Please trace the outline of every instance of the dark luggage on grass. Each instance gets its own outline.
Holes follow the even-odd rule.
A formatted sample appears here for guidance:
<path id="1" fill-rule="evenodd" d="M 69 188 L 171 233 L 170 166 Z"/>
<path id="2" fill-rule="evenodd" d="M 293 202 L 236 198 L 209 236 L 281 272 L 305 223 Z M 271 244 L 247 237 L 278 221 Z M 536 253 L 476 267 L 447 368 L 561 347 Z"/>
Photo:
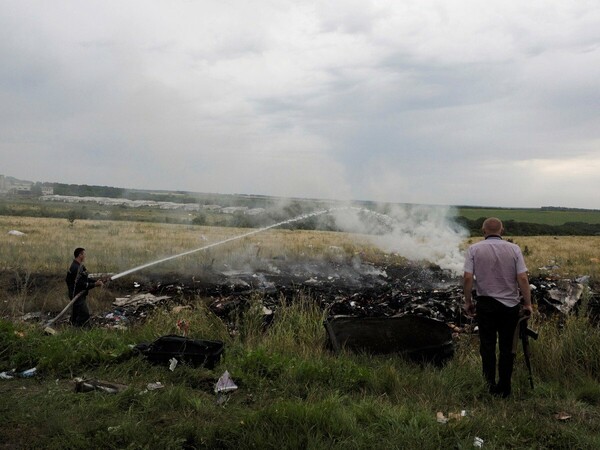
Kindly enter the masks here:
<path id="1" fill-rule="evenodd" d="M 197 339 L 193 339 L 181 336 L 173 335 L 167 335 L 159 338 L 151 343 L 144 343 L 138 344 L 135 348 L 147 358 L 151 363 L 164 364 L 168 365 L 170 359 L 175 358 L 180 362 L 188 364 L 195 367 L 201 366 L 211 369 L 219 362 L 224 349 L 224 342 Z"/>

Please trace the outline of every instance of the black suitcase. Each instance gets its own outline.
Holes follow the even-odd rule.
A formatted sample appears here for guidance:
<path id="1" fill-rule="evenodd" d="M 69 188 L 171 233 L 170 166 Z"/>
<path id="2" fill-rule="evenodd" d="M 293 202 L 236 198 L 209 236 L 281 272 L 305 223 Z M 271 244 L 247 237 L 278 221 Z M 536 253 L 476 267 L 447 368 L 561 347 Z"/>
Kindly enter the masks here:
<path id="1" fill-rule="evenodd" d="M 138 344 L 135 348 L 143 354 L 150 362 L 160 364 L 169 364 L 170 359 L 175 358 L 178 362 L 188 364 L 194 367 L 202 366 L 212 370 L 219 361 L 224 350 L 224 343 L 220 341 L 215 341 L 195 339 L 174 335 L 167 335 L 159 338 L 151 343 L 144 343 Z"/>

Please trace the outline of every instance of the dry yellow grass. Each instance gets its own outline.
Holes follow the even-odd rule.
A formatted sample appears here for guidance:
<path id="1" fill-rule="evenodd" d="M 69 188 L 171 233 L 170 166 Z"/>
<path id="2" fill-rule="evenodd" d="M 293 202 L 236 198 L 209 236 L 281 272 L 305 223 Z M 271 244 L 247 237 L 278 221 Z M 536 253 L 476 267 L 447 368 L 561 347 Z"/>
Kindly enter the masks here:
<path id="1" fill-rule="evenodd" d="M 79 246 L 86 247 L 88 256 L 87 264 L 91 272 L 108 272 L 117 273 L 148 262 L 194 249 L 248 232 L 244 229 L 116 221 L 76 221 L 72 228 L 65 219 L 9 217 L 3 216 L 0 220 L 0 271 L 55 274 L 64 273 L 71 261 L 73 249 Z M 325 258 L 334 259 L 359 253 L 365 261 L 379 262 L 386 256 L 370 244 L 366 236 L 343 233 L 272 229 L 249 237 L 231 242 L 156 266 L 152 270 L 189 272 L 200 266 L 213 263 L 220 264 L 239 265 L 257 258 L 288 257 Z M 533 274 L 540 273 L 539 267 L 555 265 L 560 267 L 553 272 L 566 276 L 590 275 L 597 279 L 600 274 L 600 236 L 590 237 L 509 237 L 523 249 L 528 267 Z M 8 235 L 8 231 L 15 229 L 27 234 L 21 237 Z M 480 239 L 475 238 L 464 242 L 465 246 Z"/>
<path id="2" fill-rule="evenodd" d="M 511 236 L 505 238 L 510 239 L 521 247 L 530 273 L 536 275 L 543 275 L 551 273 L 570 278 L 585 275 L 589 275 L 596 280 L 600 279 L 600 236 Z M 482 238 L 469 239 L 465 244 L 477 242 Z"/>
<path id="3" fill-rule="evenodd" d="M 72 228 L 65 219 L 0 217 L 0 270 L 51 273 L 63 273 L 71 262 L 73 249 L 79 246 L 86 248 L 88 269 L 94 272 L 109 272 L 116 273 L 165 257 L 177 254 L 249 232 L 245 229 L 115 221 L 76 221 Z M 220 264 L 239 264 L 256 258 L 287 257 L 313 257 L 336 258 L 361 251 L 367 260 L 382 258 L 382 254 L 369 245 L 367 239 L 361 236 L 342 233 L 307 231 L 296 231 L 272 229 L 267 231 L 164 263 L 152 270 L 178 270 L 187 271 L 213 262 Z M 8 231 L 14 229 L 27 234 L 21 237 L 8 235 Z"/>

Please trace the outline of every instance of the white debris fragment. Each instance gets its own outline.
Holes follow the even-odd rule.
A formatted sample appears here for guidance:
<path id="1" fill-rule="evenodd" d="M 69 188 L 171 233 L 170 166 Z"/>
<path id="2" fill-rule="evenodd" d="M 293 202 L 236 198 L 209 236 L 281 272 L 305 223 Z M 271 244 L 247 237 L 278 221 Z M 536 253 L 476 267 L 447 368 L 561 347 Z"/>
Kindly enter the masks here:
<path id="1" fill-rule="evenodd" d="M 233 381 L 230 376 L 229 372 L 226 370 L 221 376 L 218 380 L 215 386 L 214 390 L 216 394 L 223 393 L 227 393 L 238 389 L 237 385 Z"/>
<path id="2" fill-rule="evenodd" d="M 178 363 L 178 360 L 176 358 L 172 358 L 169 360 L 170 366 L 169 364 L 169 369 L 172 371 L 174 371 Z"/>
<path id="3" fill-rule="evenodd" d="M 483 439 L 479 437 L 476 437 L 474 438 L 473 447 L 480 448 L 482 448 L 484 443 L 484 441 Z"/>
<path id="4" fill-rule="evenodd" d="M 159 381 L 158 381 L 154 383 L 149 383 L 147 386 L 147 390 L 150 391 L 151 391 L 164 388 L 164 385 Z"/>
<path id="5" fill-rule="evenodd" d="M 14 236 L 23 236 L 26 234 L 22 232 L 17 230 L 11 230 L 7 232 L 9 233 L 7 234 Z"/>
<path id="6" fill-rule="evenodd" d="M 169 296 L 155 296 L 149 293 L 144 294 L 139 294 L 132 297 L 128 297 L 116 298 L 114 302 L 113 301 L 113 306 L 122 307 L 138 307 L 144 305 L 153 305 L 167 299 L 172 298 Z"/>

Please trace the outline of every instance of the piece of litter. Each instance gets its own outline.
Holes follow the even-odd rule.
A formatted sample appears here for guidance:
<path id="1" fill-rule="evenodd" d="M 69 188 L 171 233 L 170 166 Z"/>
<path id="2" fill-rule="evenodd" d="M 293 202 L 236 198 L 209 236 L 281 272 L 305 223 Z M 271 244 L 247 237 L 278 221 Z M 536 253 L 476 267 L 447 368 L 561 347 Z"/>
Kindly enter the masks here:
<path id="1" fill-rule="evenodd" d="M 116 383 L 93 379 L 85 379 L 77 377 L 73 380 L 75 383 L 75 392 L 80 393 L 85 392 L 98 391 L 111 394 L 116 394 L 122 392 L 127 389 L 126 385 Z"/>
<path id="2" fill-rule="evenodd" d="M 149 383 L 147 386 L 148 391 L 151 391 L 164 388 L 164 384 L 163 386 L 161 382 L 157 382 L 153 383 Z"/>
<path id="3" fill-rule="evenodd" d="M 176 325 L 178 329 L 182 332 L 184 337 L 187 337 L 189 330 L 189 322 L 184 320 L 178 320 Z"/>
<path id="4" fill-rule="evenodd" d="M 571 417 L 572 416 L 565 412 L 560 412 L 554 415 L 555 419 L 562 421 L 565 421 L 571 418 Z"/>
<path id="5" fill-rule="evenodd" d="M 13 379 L 15 374 L 14 371 L 5 371 L 0 373 L 0 379 L 7 380 Z"/>
<path id="6" fill-rule="evenodd" d="M 447 419 L 443 413 L 443 412 L 440 411 L 436 413 L 436 419 L 438 423 L 442 423 L 444 424 L 448 422 L 448 417 Z"/>
<path id="7" fill-rule="evenodd" d="M 226 370 L 221 376 L 218 380 L 216 384 L 214 389 L 215 393 L 227 393 L 238 389 L 237 385 L 233 381 L 230 376 L 229 372 Z"/>
<path id="8" fill-rule="evenodd" d="M 461 413 L 456 413 L 450 412 L 448 415 L 448 419 L 455 420 L 461 420 L 463 416 Z"/>
<path id="9" fill-rule="evenodd" d="M 24 371 L 19 374 L 20 377 L 29 378 L 27 377 L 32 377 L 36 374 L 37 370 L 37 368 L 35 367 Z"/>
<path id="10" fill-rule="evenodd" d="M 11 230 L 7 233 L 10 235 L 15 236 L 23 236 L 26 234 L 17 230 Z"/>
<path id="11" fill-rule="evenodd" d="M 474 438 L 473 447 L 480 448 L 482 448 L 484 443 L 484 441 L 483 439 L 479 437 L 476 437 Z"/>
<path id="12" fill-rule="evenodd" d="M 57 330 L 54 329 L 50 327 L 45 327 L 43 331 L 44 331 L 45 334 L 50 335 L 54 335 L 58 334 Z"/>
<path id="13" fill-rule="evenodd" d="M 169 364 L 169 368 L 172 372 L 175 369 L 178 363 L 178 360 L 176 358 L 172 358 L 169 360 L 170 366 Z"/>

